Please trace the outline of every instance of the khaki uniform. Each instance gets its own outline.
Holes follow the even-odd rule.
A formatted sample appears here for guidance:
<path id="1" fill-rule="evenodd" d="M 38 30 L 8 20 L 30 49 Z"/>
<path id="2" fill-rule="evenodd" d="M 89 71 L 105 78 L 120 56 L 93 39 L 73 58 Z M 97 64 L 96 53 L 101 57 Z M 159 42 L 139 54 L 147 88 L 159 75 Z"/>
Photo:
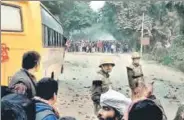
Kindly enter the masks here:
<path id="1" fill-rule="evenodd" d="M 92 99 L 94 103 L 94 110 L 95 114 L 97 114 L 101 107 L 100 106 L 100 98 L 101 94 L 107 92 L 111 86 L 113 84 L 110 82 L 109 75 L 108 73 L 104 73 L 101 69 L 100 71 L 98 71 L 96 76 L 94 80 L 93 79 L 92 87 L 92 91 L 91 89 L 92 93 Z"/>
<path id="2" fill-rule="evenodd" d="M 127 72 L 129 85 L 132 90 L 136 87 L 136 83 L 140 80 L 144 80 L 142 79 L 138 79 L 144 76 L 143 75 L 142 66 L 140 65 L 138 66 L 132 65 L 128 67 L 127 68 Z"/>

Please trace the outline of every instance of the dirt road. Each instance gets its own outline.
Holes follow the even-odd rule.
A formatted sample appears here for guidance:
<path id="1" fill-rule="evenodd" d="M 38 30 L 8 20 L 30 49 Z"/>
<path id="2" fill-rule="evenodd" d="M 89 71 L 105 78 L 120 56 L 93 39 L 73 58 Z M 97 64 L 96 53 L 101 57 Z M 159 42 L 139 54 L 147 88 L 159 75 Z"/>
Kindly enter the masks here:
<path id="1" fill-rule="evenodd" d="M 61 115 L 66 116 L 73 116 L 79 120 L 96 120 L 96 118 L 93 114 L 93 106 L 92 102 L 90 98 L 90 88 L 94 74 L 99 69 L 98 66 L 100 59 L 107 56 L 112 57 L 115 61 L 116 65 L 113 70 L 111 74 L 111 78 L 118 91 L 119 91 L 127 96 L 130 96 L 130 92 L 128 86 L 126 67 L 128 65 L 132 62 L 129 54 L 116 54 L 114 55 L 110 54 L 92 53 L 94 54 L 82 53 L 76 53 L 74 54 L 70 53 L 66 53 L 64 74 L 60 78 L 60 84 L 57 107 L 59 108 Z M 143 70 L 147 81 L 154 80 L 155 82 L 154 88 L 154 92 L 159 99 L 160 99 L 162 104 L 169 119 L 169 120 L 173 120 L 177 109 L 180 102 L 184 102 L 184 88 L 184 74 L 174 69 L 157 64 L 154 62 L 140 61 L 143 66 Z"/>

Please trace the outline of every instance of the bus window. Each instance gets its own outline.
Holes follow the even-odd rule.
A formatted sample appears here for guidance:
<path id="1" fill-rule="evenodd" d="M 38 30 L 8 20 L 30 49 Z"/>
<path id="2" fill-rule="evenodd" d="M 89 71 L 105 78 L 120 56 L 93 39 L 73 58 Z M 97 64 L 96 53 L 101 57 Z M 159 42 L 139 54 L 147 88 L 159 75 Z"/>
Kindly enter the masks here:
<path id="1" fill-rule="evenodd" d="M 16 6 L 9 5 L 7 4 L 1 4 L 1 29 L 2 31 L 17 32 L 21 32 L 23 31 L 22 16 L 21 10 L 20 7 Z"/>
<path id="2" fill-rule="evenodd" d="M 43 43 L 44 47 L 62 47 L 64 42 L 63 35 L 62 35 L 54 30 L 50 28 L 45 25 L 41 25 L 43 26 Z"/>
<path id="3" fill-rule="evenodd" d="M 60 23 L 44 8 L 42 6 L 41 11 L 42 22 L 43 30 L 43 46 L 47 48 L 48 47 L 62 47 L 63 45 L 62 46 L 63 40 L 63 30 Z"/>

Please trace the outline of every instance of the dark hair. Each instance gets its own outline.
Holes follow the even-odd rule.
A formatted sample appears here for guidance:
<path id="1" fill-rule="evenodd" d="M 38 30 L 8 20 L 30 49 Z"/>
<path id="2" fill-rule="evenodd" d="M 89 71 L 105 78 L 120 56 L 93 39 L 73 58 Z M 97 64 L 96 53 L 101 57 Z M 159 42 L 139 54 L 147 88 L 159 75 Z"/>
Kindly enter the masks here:
<path id="1" fill-rule="evenodd" d="M 115 112 L 115 118 L 117 118 L 117 120 L 122 120 L 123 116 L 124 115 L 121 115 L 119 111 L 117 111 L 114 107 L 113 109 Z"/>
<path id="2" fill-rule="evenodd" d="M 35 51 L 29 51 L 25 53 L 24 54 L 22 60 L 22 68 L 26 69 L 27 70 L 34 68 L 38 63 L 40 61 L 41 57 L 39 53 Z"/>
<path id="3" fill-rule="evenodd" d="M 60 120 L 76 120 L 74 117 L 66 116 L 59 119 Z"/>
<path id="4" fill-rule="evenodd" d="M 162 120 L 163 116 L 163 114 L 161 110 L 153 101 L 149 100 L 142 100 L 144 101 L 140 101 L 134 104 L 131 109 L 129 113 L 129 120 Z"/>
<path id="5" fill-rule="evenodd" d="M 58 92 L 58 82 L 55 80 L 51 78 L 42 78 L 37 84 L 37 96 L 38 96 L 46 100 L 48 100 L 52 98 L 55 92 L 56 95 Z"/>

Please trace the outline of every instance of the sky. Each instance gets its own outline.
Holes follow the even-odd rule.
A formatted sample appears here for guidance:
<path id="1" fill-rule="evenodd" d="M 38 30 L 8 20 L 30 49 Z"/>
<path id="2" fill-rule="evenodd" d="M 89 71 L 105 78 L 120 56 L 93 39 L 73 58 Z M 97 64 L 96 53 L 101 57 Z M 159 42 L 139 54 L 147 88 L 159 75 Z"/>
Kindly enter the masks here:
<path id="1" fill-rule="evenodd" d="M 98 12 L 98 9 L 99 11 L 101 7 L 102 9 L 103 5 L 104 7 L 105 1 L 92 1 L 90 2 L 90 6 L 94 11 Z"/>

